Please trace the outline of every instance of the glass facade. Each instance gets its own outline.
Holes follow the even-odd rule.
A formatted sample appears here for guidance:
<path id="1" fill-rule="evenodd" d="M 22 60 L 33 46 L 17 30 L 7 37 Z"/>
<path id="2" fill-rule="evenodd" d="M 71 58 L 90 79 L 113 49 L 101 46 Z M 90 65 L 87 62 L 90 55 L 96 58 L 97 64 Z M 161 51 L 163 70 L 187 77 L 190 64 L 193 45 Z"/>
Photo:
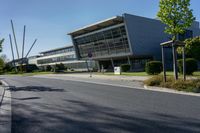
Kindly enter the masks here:
<path id="1" fill-rule="evenodd" d="M 76 60 L 75 55 L 76 54 L 71 54 L 73 55 L 69 55 L 56 57 L 49 58 L 37 60 L 38 65 L 39 64 L 43 64 L 54 63 L 58 62 L 71 61 Z"/>
<path id="2" fill-rule="evenodd" d="M 69 48 L 65 48 L 57 50 L 46 52 L 43 53 L 43 56 L 47 56 L 59 54 L 70 52 L 74 51 L 74 48 L 72 47 L 67 47 Z"/>
<path id="3" fill-rule="evenodd" d="M 123 25 L 116 28 L 114 28 L 107 30 L 99 32 L 97 32 L 93 34 L 82 37 L 78 37 L 74 38 L 74 42 L 77 46 L 79 50 L 80 58 L 88 58 L 88 53 L 92 53 L 92 55 L 95 59 L 95 57 L 110 56 L 110 55 L 113 56 L 117 55 L 122 54 L 130 53 L 130 50 L 126 33 L 125 26 Z"/>

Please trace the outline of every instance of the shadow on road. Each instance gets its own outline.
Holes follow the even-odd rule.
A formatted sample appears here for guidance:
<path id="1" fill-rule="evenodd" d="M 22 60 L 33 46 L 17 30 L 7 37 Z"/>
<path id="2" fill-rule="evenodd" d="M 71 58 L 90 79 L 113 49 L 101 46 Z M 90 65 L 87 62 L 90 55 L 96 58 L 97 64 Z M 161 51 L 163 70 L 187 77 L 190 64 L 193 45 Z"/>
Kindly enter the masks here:
<path id="1" fill-rule="evenodd" d="M 74 133 L 109 133 L 128 132 L 132 133 L 136 132 L 147 133 L 174 133 L 172 132 L 181 133 L 194 133 L 200 131 L 200 121 L 197 119 L 191 119 L 184 117 L 181 118 L 174 116 L 162 114 L 152 113 L 151 114 L 143 112 L 126 112 L 106 107 L 100 105 L 96 105 L 88 103 L 81 101 L 64 99 L 63 105 L 60 105 L 39 103 L 33 107 L 30 105 L 19 103 L 13 105 L 16 109 L 12 116 L 12 133 Z"/>
<path id="2" fill-rule="evenodd" d="M 49 87 L 39 86 L 30 86 L 20 87 L 10 86 L 9 89 L 10 87 L 10 91 L 26 91 L 41 92 L 45 91 L 54 92 L 64 92 L 64 89 L 54 89 Z"/>

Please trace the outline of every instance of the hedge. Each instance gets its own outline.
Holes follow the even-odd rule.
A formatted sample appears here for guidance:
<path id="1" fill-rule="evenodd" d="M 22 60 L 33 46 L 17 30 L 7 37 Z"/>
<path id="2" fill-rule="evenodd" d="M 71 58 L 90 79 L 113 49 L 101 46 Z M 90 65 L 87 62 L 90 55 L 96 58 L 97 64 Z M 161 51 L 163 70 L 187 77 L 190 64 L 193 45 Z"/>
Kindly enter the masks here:
<path id="1" fill-rule="evenodd" d="M 192 75 L 193 73 L 194 72 L 198 70 L 198 64 L 197 60 L 196 60 L 193 58 L 187 58 L 185 62 L 186 64 L 186 74 L 188 75 Z M 178 68 L 180 73 L 182 74 L 183 72 L 183 60 L 181 59 L 179 60 L 178 61 Z"/>
<path id="2" fill-rule="evenodd" d="M 159 61 L 149 61 L 151 62 L 147 62 L 145 68 L 146 73 L 150 75 L 157 75 L 161 73 L 162 71 L 162 63 Z"/>
<path id="3" fill-rule="evenodd" d="M 121 71 L 123 72 L 127 72 L 130 71 L 130 67 L 132 67 L 128 64 L 123 64 L 119 67 L 121 67 Z"/>

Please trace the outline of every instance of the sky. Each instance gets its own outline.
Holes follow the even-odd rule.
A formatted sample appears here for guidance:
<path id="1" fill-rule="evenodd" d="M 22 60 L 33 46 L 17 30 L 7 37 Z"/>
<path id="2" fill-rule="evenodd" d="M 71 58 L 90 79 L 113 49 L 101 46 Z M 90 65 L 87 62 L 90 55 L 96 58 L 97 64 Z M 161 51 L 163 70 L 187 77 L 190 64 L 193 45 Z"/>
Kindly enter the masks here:
<path id="1" fill-rule="evenodd" d="M 72 31 L 82 27 L 117 15 L 121 15 L 127 13 L 150 18 L 156 18 L 156 15 L 159 9 L 159 0 L 0 0 L 0 38 L 5 38 L 5 41 L 3 45 L 3 53 L 0 54 L 6 54 L 9 59 L 12 59 L 12 57 L 9 40 L 9 36 L 12 32 L 10 21 L 12 19 L 14 23 L 19 50 L 20 55 L 21 57 L 21 52 L 23 29 L 24 24 L 27 27 L 26 32 L 25 53 L 27 53 L 31 45 L 36 38 L 39 39 L 30 54 L 30 55 L 36 55 L 40 52 L 54 48 L 63 47 L 63 46 L 72 45 L 71 38 L 66 34 Z M 193 13 L 197 21 L 200 21 L 200 0 L 191 0 L 191 9 L 193 9 Z M 16 58 L 16 51 L 15 56 Z"/>

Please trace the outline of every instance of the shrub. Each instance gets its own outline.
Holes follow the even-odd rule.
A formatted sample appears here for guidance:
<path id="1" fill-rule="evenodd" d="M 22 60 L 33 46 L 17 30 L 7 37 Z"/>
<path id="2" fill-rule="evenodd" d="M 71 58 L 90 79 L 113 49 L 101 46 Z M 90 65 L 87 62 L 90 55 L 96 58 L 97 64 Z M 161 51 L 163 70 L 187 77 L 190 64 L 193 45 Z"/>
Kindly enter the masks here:
<path id="1" fill-rule="evenodd" d="M 4 72 L 11 72 L 13 70 L 11 69 L 15 69 L 13 67 L 10 63 L 6 63 L 3 69 L 4 69 Z"/>
<path id="2" fill-rule="evenodd" d="M 4 69 L 3 71 L 5 65 L 3 60 L 4 59 L 0 58 L 0 74 L 3 74 L 4 73 Z"/>
<path id="3" fill-rule="evenodd" d="M 64 64 L 60 63 L 61 64 L 56 64 L 55 67 L 55 72 L 60 72 L 64 70 L 65 70 L 65 68 Z"/>
<path id="4" fill-rule="evenodd" d="M 192 58 L 187 58 L 185 62 L 186 62 L 186 74 L 188 75 L 192 75 L 193 73 L 194 72 L 198 70 L 198 64 L 197 60 L 196 60 Z M 178 60 L 178 65 L 179 71 L 182 75 L 183 71 L 183 60 L 181 59 L 182 60 Z"/>
<path id="5" fill-rule="evenodd" d="M 163 80 L 162 76 L 155 76 L 149 79 L 144 81 L 145 84 L 149 86 L 159 86 Z"/>
<path id="6" fill-rule="evenodd" d="M 123 64 L 119 67 L 121 67 L 121 71 L 123 72 L 127 72 L 130 71 L 130 67 L 132 67 L 128 64 Z"/>
<path id="7" fill-rule="evenodd" d="M 151 78 L 145 81 L 144 80 L 145 85 L 151 86 L 155 86 L 168 88 L 173 89 L 180 91 L 192 92 L 199 93 L 200 93 L 200 79 L 192 79 L 184 81 L 181 79 L 180 79 L 176 81 L 175 82 L 174 77 L 167 77 L 167 82 L 165 82 L 163 81 L 163 77 L 161 76 L 155 76 Z"/>
<path id="8" fill-rule="evenodd" d="M 185 52 L 187 57 L 195 58 L 195 59 L 200 61 L 200 53 L 199 55 L 200 51 L 200 36 L 192 38 L 190 38 L 185 40 L 185 45 L 186 43 L 185 49 L 186 51 Z M 178 50 L 177 50 L 179 54 L 182 54 L 182 48 L 178 48 Z"/>
<path id="9" fill-rule="evenodd" d="M 162 63 L 159 61 L 149 61 L 151 62 L 147 62 L 145 68 L 146 73 L 150 75 L 157 75 L 161 73 L 162 71 Z"/>
<path id="10" fill-rule="evenodd" d="M 29 72 L 33 72 L 34 71 L 39 70 L 37 66 L 34 64 L 27 64 L 29 65 L 25 65 L 23 66 L 23 70 L 24 70 L 29 73 Z"/>
<path id="11" fill-rule="evenodd" d="M 46 66 L 46 71 L 51 71 L 52 69 L 53 68 L 49 65 Z"/>

